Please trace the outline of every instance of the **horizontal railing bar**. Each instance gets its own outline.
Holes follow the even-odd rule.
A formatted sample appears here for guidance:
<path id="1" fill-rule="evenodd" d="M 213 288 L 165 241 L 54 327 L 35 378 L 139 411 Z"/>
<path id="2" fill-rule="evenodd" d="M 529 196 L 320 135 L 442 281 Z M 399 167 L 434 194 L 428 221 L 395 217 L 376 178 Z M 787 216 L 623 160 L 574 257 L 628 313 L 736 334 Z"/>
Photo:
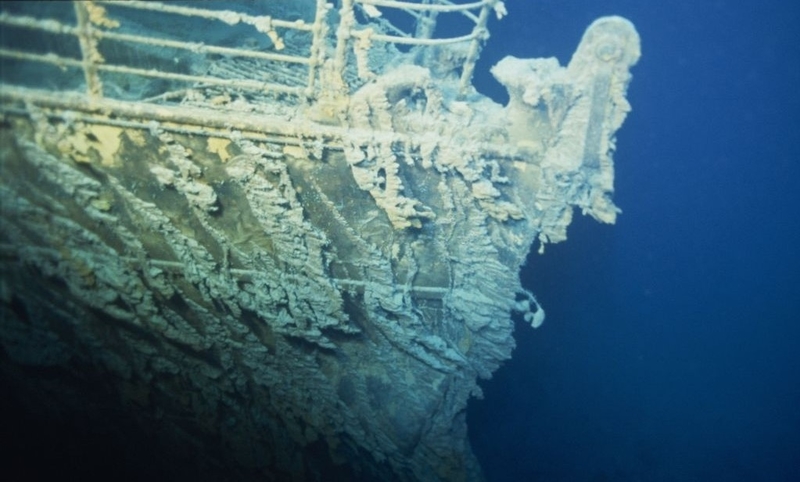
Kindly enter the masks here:
<path id="1" fill-rule="evenodd" d="M 435 39 L 431 39 L 410 37 L 402 37 L 372 33 L 374 34 L 369 35 L 369 39 L 372 40 L 387 42 L 398 44 L 413 45 L 427 46 L 452 44 L 474 40 L 477 36 L 473 33 L 459 37 Z"/>
<path id="2" fill-rule="evenodd" d="M 152 69 L 142 69 L 123 66 L 103 64 L 97 64 L 96 68 L 100 71 L 112 72 L 181 81 L 192 82 L 200 82 L 213 85 L 220 85 L 230 87 L 237 87 L 250 90 L 261 91 L 268 91 L 299 95 L 303 95 L 306 87 L 294 87 L 271 83 L 242 79 L 229 79 L 164 72 Z"/>
<path id="3" fill-rule="evenodd" d="M 100 38 L 158 46 L 182 49 L 202 53 L 216 53 L 233 56 L 256 58 L 267 60 L 308 65 L 311 61 L 307 58 L 296 56 L 263 52 L 196 43 L 179 41 L 160 38 L 143 36 L 106 31 L 97 29 L 93 31 L 93 35 Z M 80 35 L 77 27 L 59 22 L 53 19 L 41 19 L 25 16 L 13 16 L 3 12 L 0 16 L 0 24 L 18 27 L 29 28 L 59 34 Z"/>
<path id="4" fill-rule="evenodd" d="M 270 24 L 276 27 L 306 31 L 312 31 L 314 26 L 301 20 L 291 21 L 277 19 L 267 16 L 255 16 L 228 10 L 211 10 L 165 4 L 160 2 L 133 0 L 94 0 L 99 3 L 128 8 L 197 17 L 221 21 L 229 25 L 233 25 L 242 22 L 253 26 L 261 31 L 260 26 Z"/>
<path id="5" fill-rule="evenodd" d="M 290 137 L 278 134 L 274 135 L 259 133 L 252 131 L 233 131 L 229 128 L 207 127 L 209 126 L 195 127 L 188 124 L 179 124 L 171 122 L 158 123 L 158 129 L 175 133 L 194 136 L 215 137 L 234 139 L 244 139 L 259 142 L 264 142 L 282 145 L 304 146 L 308 141 L 297 137 Z M 111 118 L 98 114 L 61 110 L 46 112 L 48 118 L 60 120 L 66 122 L 80 122 L 88 124 L 96 124 L 112 126 L 129 129 L 152 130 L 154 120 L 122 120 L 118 118 Z M 13 115 L 27 117 L 31 114 L 23 107 L 0 106 L 0 113 L 4 115 Z M 324 142 L 325 148 L 332 150 L 341 150 L 343 146 L 328 142 Z M 220 112 L 214 112 L 218 116 Z"/>
<path id="6" fill-rule="evenodd" d="M 463 10 L 459 12 L 464 16 L 468 18 L 475 23 L 479 23 L 479 17 L 474 14 L 471 10 Z M 452 1 L 448 0 L 440 0 L 443 2 L 442 3 L 450 5 L 455 5 Z"/>
<path id="7" fill-rule="evenodd" d="M 54 19 L 41 19 L 33 17 L 21 15 L 12 15 L 5 12 L 0 12 L 0 24 L 5 25 L 40 30 L 52 33 L 78 35 L 78 30 L 75 26 L 63 23 Z"/>
<path id="8" fill-rule="evenodd" d="M 371 143 L 415 145 L 415 141 L 411 136 L 390 131 L 379 131 L 319 124 L 309 121 L 287 122 L 286 118 L 262 113 L 220 111 L 219 107 L 184 106 L 155 104 L 125 101 L 107 98 L 89 100 L 85 95 L 79 92 L 55 92 L 0 84 L 0 110 L 9 110 L 2 103 L 14 102 L 21 106 L 30 104 L 62 111 L 82 112 L 102 116 L 88 122 L 109 123 L 108 115 L 113 114 L 118 118 L 141 119 L 159 122 L 162 128 L 173 131 L 184 129 L 188 126 L 196 126 L 201 129 L 193 133 L 210 136 L 250 138 L 251 134 L 270 135 L 285 138 L 282 143 L 295 144 L 312 139 L 322 140 L 329 148 L 341 148 L 345 139 L 354 140 L 364 139 Z M 480 143 L 479 148 L 485 155 L 504 159 L 527 160 L 528 156 L 514 146 L 504 143 Z M 440 138 L 439 142 L 449 142 L 453 139 Z"/>
<path id="9" fill-rule="evenodd" d="M 304 96 L 305 87 L 294 87 L 271 83 L 242 79 L 230 79 L 163 72 L 152 69 L 141 69 L 123 66 L 103 64 L 95 64 L 98 71 L 121 73 L 146 77 L 189 82 L 199 82 L 208 84 L 242 88 L 247 90 L 264 92 L 269 91 Z M 80 60 L 63 57 L 51 53 L 47 54 L 36 54 L 0 48 L 0 57 L 5 57 L 51 64 L 60 67 L 68 66 L 82 68 L 84 63 Z"/>
<path id="10" fill-rule="evenodd" d="M 266 60 L 309 65 L 310 61 L 308 58 L 296 56 L 253 51 L 244 49 L 231 48 L 205 44 L 179 41 L 166 39 L 105 31 L 95 31 L 94 35 L 100 38 L 104 38 L 124 42 L 129 42 L 187 50 L 198 53 L 215 53 L 232 56 L 256 58 Z"/>
<path id="11" fill-rule="evenodd" d="M 310 122 L 287 122 L 285 118 L 261 113 L 235 112 L 234 116 L 221 113 L 219 107 L 177 106 L 125 101 L 107 98 L 89 100 L 85 95 L 79 92 L 55 92 L 0 84 L 0 99 L 4 102 L 17 102 L 23 105 L 28 103 L 58 110 L 76 111 L 102 115 L 112 114 L 131 119 L 145 119 L 153 121 L 233 131 L 247 131 L 299 138 L 330 138 L 341 139 L 350 131 L 332 126 L 319 126 Z M 399 136 L 393 134 L 387 141 L 396 141 Z"/>
<path id="12" fill-rule="evenodd" d="M 491 3 L 491 0 L 483 0 L 465 4 L 427 4 L 413 3 L 404 1 L 392 0 L 355 0 L 357 3 L 383 7 L 394 8 L 409 10 L 437 12 L 458 12 L 480 8 Z"/>
<path id="13" fill-rule="evenodd" d="M 0 48 L 0 57 L 12 58 L 22 60 L 51 64 L 60 67 L 68 66 L 82 68 L 83 66 L 83 61 L 81 60 L 65 57 L 63 57 L 53 53 L 43 54 L 38 54 L 10 49 Z"/>

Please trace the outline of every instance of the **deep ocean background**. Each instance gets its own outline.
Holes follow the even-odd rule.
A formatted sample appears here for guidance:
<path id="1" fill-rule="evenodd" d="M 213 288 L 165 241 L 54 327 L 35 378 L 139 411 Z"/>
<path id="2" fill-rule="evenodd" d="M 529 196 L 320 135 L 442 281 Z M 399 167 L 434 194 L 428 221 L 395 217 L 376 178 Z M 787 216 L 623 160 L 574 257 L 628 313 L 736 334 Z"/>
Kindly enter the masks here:
<path id="1" fill-rule="evenodd" d="M 522 57 L 555 56 L 566 64 L 587 26 L 600 15 L 619 14 L 633 21 L 641 35 L 643 57 L 634 69 L 628 97 L 634 108 L 617 136 L 615 203 L 624 211 L 613 227 L 577 215 L 566 243 L 548 246 L 543 257 L 533 252 L 521 274 L 523 284 L 534 292 L 548 313 L 544 325 L 536 331 L 518 321 L 514 356 L 485 384 L 485 400 L 470 402 L 468 419 L 471 443 L 490 481 L 799 481 L 800 477 L 800 232 L 800 92 L 800 3 L 787 1 L 508 0 L 508 17 L 492 25 L 492 35 L 477 70 L 476 85 L 483 92 L 504 102 L 504 91 L 485 71 L 506 54 Z"/>

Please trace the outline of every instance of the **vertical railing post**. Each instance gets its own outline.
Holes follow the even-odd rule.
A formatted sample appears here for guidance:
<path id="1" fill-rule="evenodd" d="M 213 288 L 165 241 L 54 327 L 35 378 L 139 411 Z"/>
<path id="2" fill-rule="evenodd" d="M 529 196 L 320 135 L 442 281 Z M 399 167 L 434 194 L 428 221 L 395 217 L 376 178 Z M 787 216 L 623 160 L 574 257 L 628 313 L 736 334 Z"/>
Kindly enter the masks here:
<path id="1" fill-rule="evenodd" d="M 430 11 L 424 11 L 416 17 L 416 24 L 414 38 L 427 39 L 432 37 L 435 29 L 438 12 L 428 10 Z M 421 4 L 430 4 L 430 0 L 423 0 Z"/>
<path id="2" fill-rule="evenodd" d="M 467 90 L 470 85 L 475 66 L 480 53 L 481 43 L 486 40 L 488 33 L 486 26 L 490 12 L 493 7 L 493 2 L 486 2 L 482 8 L 477 22 L 472 32 L 473 39 L 472 39 L 468 53 L 463 65 L 459 89 L 459 96 L 462 97 L 466 94 Z"/>
<path id="3" fill-rule="evenodd" d="M 312 68 L 319 76 L 319 85 L 318 92 L 315 92 L 313 116 L 316 121 L 328 124 L 337 124 L 341 122 L 347 109 L 348 87 L 345 82 L 344 75 L 347 63 L 347 51 L 352 32 L 352 27 L 355 22 L 355 18 L 353 10 L 353 0 L 342 0 L 339 12 L 339 24 L 336 31 L 336 46 L 332 58 L 328 58 L 325 53 L 325 43 L 321 46 L 320 51 L 316 55 L 318 64 L 314 70 L 314 63 L 312 59 Z M 324 10 L 327 14 L 327 5 Z"/>
<path id="4" fill-rule="evenodd" d="M 355 20 L 353 8 L 353 0 L 342 0 L 342 4 L 340 9 L 339 22 L 336 38 L 337 42 L 334 57 L 334 68 L 337 74 L 343 77 L 346 65 L 347 45 L 352 33 L 351 30 Z"/>
<path id="5" fill-rule="evenodd" d="M 97 40 L 92 31 L 93 28 L 90 20 L 87 2 L 77 0 L 73 1 L 77 19 L 78 33 L 82 57 L 83 67 L 88 96 L 93 99 L 97 99 L 102 98 L 103 94 L 102 89 L 102 84 L 98 74 L 97 63 L 103 61 L 102 57 L 97 49 Z"/>
<path id="6" fill-rule="evenodd" d="M 308 80 L 306 92 L 306 98 L 312 98 L 315 94 L 315 85 L 320 66 L 324 64 L 326 58 L 325 51 L 325 45 L 327 33 L 328 32 L 326 18 L 330 7 L 326 0 L 317 0 L 314 23 L 312 33 L 312 43 L 310 51 Z"/>

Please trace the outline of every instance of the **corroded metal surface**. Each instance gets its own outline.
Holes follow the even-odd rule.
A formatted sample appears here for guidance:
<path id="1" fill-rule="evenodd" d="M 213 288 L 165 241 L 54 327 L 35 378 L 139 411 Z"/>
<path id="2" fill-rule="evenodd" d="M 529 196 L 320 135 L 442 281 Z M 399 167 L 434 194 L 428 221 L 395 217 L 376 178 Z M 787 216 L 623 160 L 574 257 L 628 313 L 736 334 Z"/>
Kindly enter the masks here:
<path id="1" fill-rule="evenodd" d="M 511 353 L 514 310 L 536 328 L 545 318 L 533 295 L 519 286 L 518 271 L 532 245 L 564 240 L 574 206 L 603 222 L 614 222 L 612 140 L 630 107 L 623 97 L 640 50 L 636 32 L 626 20 L 608 16 L 591 25 L 567 68 L 550 59 L 504 59 L 492 71 L 508 89 L 511 101 L 503 107 L 474 92 L 468 82 L 489 14 L 505 14 L 501 1 L 474 2 L 465 11 L 475 27 L 456 42 L 430 35 L 452 3 L 413 4 L 418 28 L 407 37 L 418 40 L 410 52 L 395 46 L 406 42 L 380 14 L 405 2 L 344 1 L 339 11 L 322 2 L 274 2 L 268 15 L 186 9 L 150 2 L 88 2 L 76 6 L 77 24 L 64 17 L 37 20 L 33 13 L 3 12 L 0 24 L 77 37 L 82 58 L 69 61 L 3 44 L 0 54 L 10 61 L 60 65 L 67 72 L 64 91 L 5 77 L 2 92 L 2 317 L 0 335 L 5 379 L 31 397 L 51 396 L 77 412 L 81 404 L 62 387 L 76 385 L 87 372 L 106 381 L 104 390 L 117 396 L 120 406 L 167 448 L 180 442 L 212 469 L 223 467 L 238 478 L 325 480 L 325 472 L 342 469 L 354 479 L 409 480 L 480 480 L 480 470 L 467 444 L 464 411 L 469 397 L 481 393 L 476 379 L 488 377 Z M 252 26 L 260 36 L 236 46 L 211 46 L 157 36 L 159 23 L 145 27 L 138 5 L 150 14 L 173 15 L 182 28 L 199 18 Z M 165 47 L 191 53 L 183 69 L 167 70 Z M 60 375 L 42 382 L 29 375 L 44 366 Z M 146 59 L 126 66 L 119 62 L 137 56 Z"/>

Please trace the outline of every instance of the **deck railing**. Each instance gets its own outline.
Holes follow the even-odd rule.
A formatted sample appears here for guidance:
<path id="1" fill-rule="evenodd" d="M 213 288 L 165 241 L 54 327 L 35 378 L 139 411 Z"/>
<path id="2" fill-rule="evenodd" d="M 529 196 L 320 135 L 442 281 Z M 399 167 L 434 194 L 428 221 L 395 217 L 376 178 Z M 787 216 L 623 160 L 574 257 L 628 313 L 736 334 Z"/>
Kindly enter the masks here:
<path id="1" fill-rule="evenodd" d="M 201 86 L 222 86 L 248 92 L 287 94 L 312 100 L 332 93 L 326 91 L 335 87 L 329 82 L 321 82 L 321 69 L 325 66 L 332 70 L 327 74 L 343 79 L 349 62 L 356 62 L 360 76 L 369 77 L 366 57 L 373 42 L 380 42 L 421 49 L 459 43 L 465 45 L 460 87 L 463 94 L 468 88 L 481 45 L 488 37 L 487 20 L 493 10 L 500 16 L 504 13 L 503 3 L 497 0 L 482 0 L 457 3 L 447 0 L 342 0 L 338 13 L 339 25 L 331 25 L 333 6 L 325 0 L 313 0 L 313 14 L 303 19 L 256 15 L 230 10 L 217 10 L 152 1 L 117 0 L 73 1 L 74 23 L 62 18 L 43 18 L 0 11 L 0 28 L 10 27 L 44 35 L 73 38 L 64 42 L 78 42 L 81 54 L 72 56 L 54 52 L 37 52 L 14 45 L 0 45 L 0 58 L 51 65 L 63 71 L 76 68 L 83 70 L 83 92 L 92 101 L 115 95 L 104 88 L 104 76 L 156 79 Z M 276 69 L 277 82 L 255 78 L 230 78 L 212 74 L 175 71 L 157 65 L 145 66 L 106 60 L 116 44 L 133 48 L 150 47 L 171 49 L 178 55 L 215 55 L 261 61 L 267 69 Z M 198 19 L 223 24 L 222 28 L 238 26 L 253 27 L 253 37 L 268 37 L 269 49 L 215 45 L 181 39 L 179 35 L 166 36 L 145 34 L 133 29 L 120 28 L 127 21 L 121 10 L 147 11 L 173 18 L 189 19 Z M 460 15 L 468 20 L 469 30 L 460 35 L 433 38 L 437 22 L 445 15 Z M 305 69 L 304 84 L 282 80 L 279 74 L 288 70 Z M 391 23 L 399 15 L 409 15 L 415 27 L 413 32 Z M 302 42 L 288 41 L 287 37 L 304 38 Z"/>

